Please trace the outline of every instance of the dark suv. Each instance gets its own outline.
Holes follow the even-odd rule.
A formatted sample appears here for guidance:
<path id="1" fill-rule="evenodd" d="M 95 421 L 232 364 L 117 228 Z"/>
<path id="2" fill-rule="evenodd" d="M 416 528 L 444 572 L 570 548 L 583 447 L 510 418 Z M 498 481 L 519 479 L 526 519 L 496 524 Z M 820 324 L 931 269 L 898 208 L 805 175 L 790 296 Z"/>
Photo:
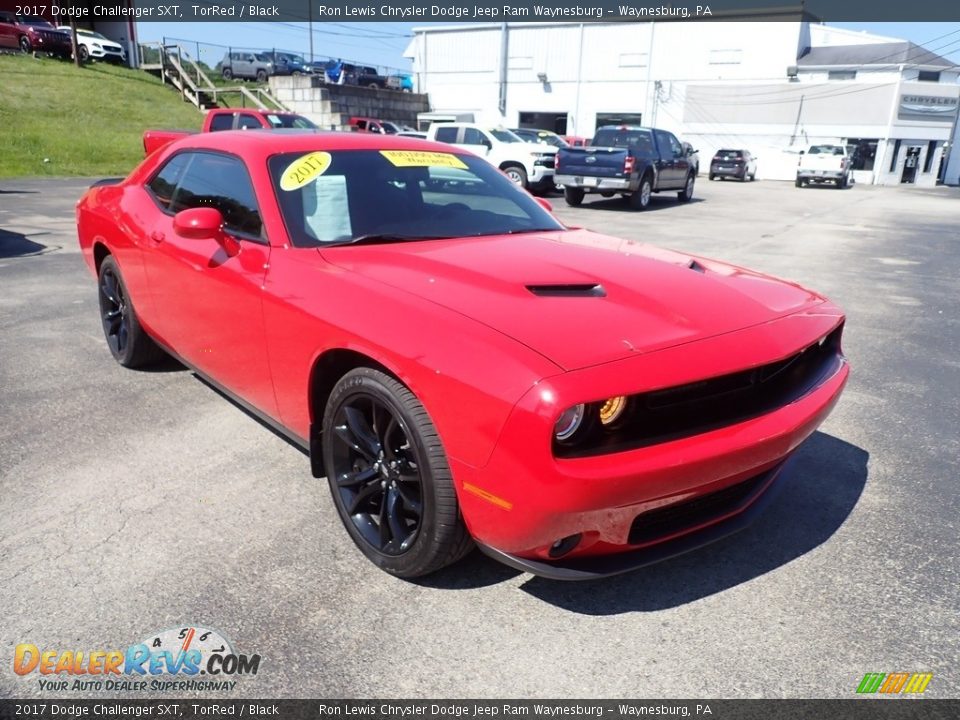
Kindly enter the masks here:
<path id="1" fill-rule="evenodd" d="M 756 159 L 747 149 L 719 149 L 712 159 L 708 179 L 713 180 L 717 177 L 723 179 L 727 177 L 733 177 L 742 181 L 753 180 L 756 174 Z"/>
<path id="2" fill-rule="evenodd" d="M 0 12 L 0 47 L 17 48 L 28 53 L 33 51 L 50 53 L 66 59 L 72 57 L 72 47 L 70 35 L 58 29 L 48 21 L 33 16 L 28 17 L 7 12 Z"/>

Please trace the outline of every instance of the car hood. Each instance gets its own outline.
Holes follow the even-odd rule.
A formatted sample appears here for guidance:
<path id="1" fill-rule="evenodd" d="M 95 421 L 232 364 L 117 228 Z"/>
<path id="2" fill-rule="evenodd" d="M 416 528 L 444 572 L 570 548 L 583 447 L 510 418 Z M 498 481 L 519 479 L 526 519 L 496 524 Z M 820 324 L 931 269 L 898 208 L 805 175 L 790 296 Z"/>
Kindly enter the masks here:
<path id="1" fill-rule="evenodd" d="M 525 147 L 532 152 L 544 154 L 556 154 L 558 148 L 543 143 L 533 142 L 524 142 Z"/>
<path id="2" fill-rule="evenodd" d="M 419 296 L 489 326 L 538 352 L 567 371 L 695 341 L 764 323 L 823 302 L 823 298 L 795 284 L 728 265 L 586 231 L 571 231 L 329 248 L 319 250 L 325 259 L 338 267 Z"/>

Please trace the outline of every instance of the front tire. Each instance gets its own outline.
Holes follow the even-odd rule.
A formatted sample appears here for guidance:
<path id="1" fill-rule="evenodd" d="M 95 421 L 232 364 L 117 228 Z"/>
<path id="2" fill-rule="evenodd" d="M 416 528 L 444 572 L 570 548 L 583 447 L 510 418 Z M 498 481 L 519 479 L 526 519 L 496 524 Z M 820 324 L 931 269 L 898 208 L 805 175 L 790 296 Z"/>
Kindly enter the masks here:
<path id="1" fill-rule="evenodd" d="M 229 67 L 224 67 L 221 74 L 224 80 L 230 81 L 233 77 L 233 70 Z"/>
<path id="2" fill-rule="evenodd" d="M 259 83 L 264 83 L 267 81 L 268 75 L 266 71 L 262 69 L 256 71 L 256 81 Z"/>
<path id="3" fill-rule="evenodd" d="M 107 256 L 101 263 L 98 278 L 100 315 L 106 341 L 111 353 L 120 365 L 129 368 L 142 367 L 156 363 L 164 358 L 165 352 L 157 346 L 140 324 L 116 262 L 113 256 Z"/>
<path id="4" fill-rule="evenodd" d="M 527 188 L 528 178 L 527 173 L 523 167 L 516 165 L 510 165 L 501 169 L 507 177 L 515 184 L 523 188 Z"/>
<path id="5" fill-rule="evenodd" d="M 798 176 L 795 181 L 795 187 L 799 188 L 803 187 L 803 182 Z"/>
<path id="6" fill-rule="evenodd" d="M 462 558 L 473 546 L 462 519 L 449 465 L 438 434 L 424 407 L 404 384 L 379 370 L 363 367 L 350 371 L 336 383 L 324 411 L 322 447 L 326 473 L 337 511 L 354 543 L 377 566 L 396 577 L 411 578 L 427 575 Z"/>
<path id="7" fill-rule="evenodd" d="M 80 45 L 78 48 L 79 61 L 82 63 L 88 62 L 89 58 L 89 51 L 85 45 Z"/>
<path id="8" fill-rule="evenodd" d="M 32 49 L 31 43 L 28 37 L 24 35 L 20 37 L 19 42 L 19 46 L 22 52 L 29 54 Z"/>
<path id="9" fill-rule="evenodd" d="M 572 187 L 564 187 L 564 198 L 567 205 L 574 207 L 580 206 L 584 200 L 585 192 L 582 188 Z"/>

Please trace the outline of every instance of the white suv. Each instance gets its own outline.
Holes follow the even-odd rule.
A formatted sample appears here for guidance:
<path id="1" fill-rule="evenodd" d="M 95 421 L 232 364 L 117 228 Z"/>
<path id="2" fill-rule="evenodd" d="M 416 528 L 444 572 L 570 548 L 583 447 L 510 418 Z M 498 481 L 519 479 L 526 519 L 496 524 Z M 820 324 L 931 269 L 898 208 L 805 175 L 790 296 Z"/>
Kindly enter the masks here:
<path id="1" fill-rule="evenodd" d="M 470 151 L 486 159 L 519 186 L 532 190 L 547 191 L 554 189 L 554 171 L 557 148 L 536 143 L 526 142 L 509 130 L 501 128 L 490 128 L 471 123 L 443 123 L 432 123 L 427 133 L 427 139 L 447 143 Z"/>
<path id="2" fill-rule="evenodd" d="M 124 48 L 119 44 L 94 31 L 83 28 L 76 28 L 78 52 L 81 62 L 85 62 L 90 58 L 126 64 L 126 57 Z M 71 28 L 67 26 L 58 26 L 57 30 L 71 32 Z"/>

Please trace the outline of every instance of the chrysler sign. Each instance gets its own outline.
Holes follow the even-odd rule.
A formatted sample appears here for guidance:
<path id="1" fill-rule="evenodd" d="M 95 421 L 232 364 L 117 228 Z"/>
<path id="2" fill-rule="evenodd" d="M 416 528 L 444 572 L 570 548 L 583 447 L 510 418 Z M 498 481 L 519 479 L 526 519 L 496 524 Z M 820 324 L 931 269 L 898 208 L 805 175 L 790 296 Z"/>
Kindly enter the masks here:
<path id="1" fill-rule="evenodd" d="M 958 99 L 954 97 L 905 94 L 901 95 L 898 115 L 899 119 L 925 120 L 932 121 L 952 121 L 957 114 L 958 104 Z"/>

